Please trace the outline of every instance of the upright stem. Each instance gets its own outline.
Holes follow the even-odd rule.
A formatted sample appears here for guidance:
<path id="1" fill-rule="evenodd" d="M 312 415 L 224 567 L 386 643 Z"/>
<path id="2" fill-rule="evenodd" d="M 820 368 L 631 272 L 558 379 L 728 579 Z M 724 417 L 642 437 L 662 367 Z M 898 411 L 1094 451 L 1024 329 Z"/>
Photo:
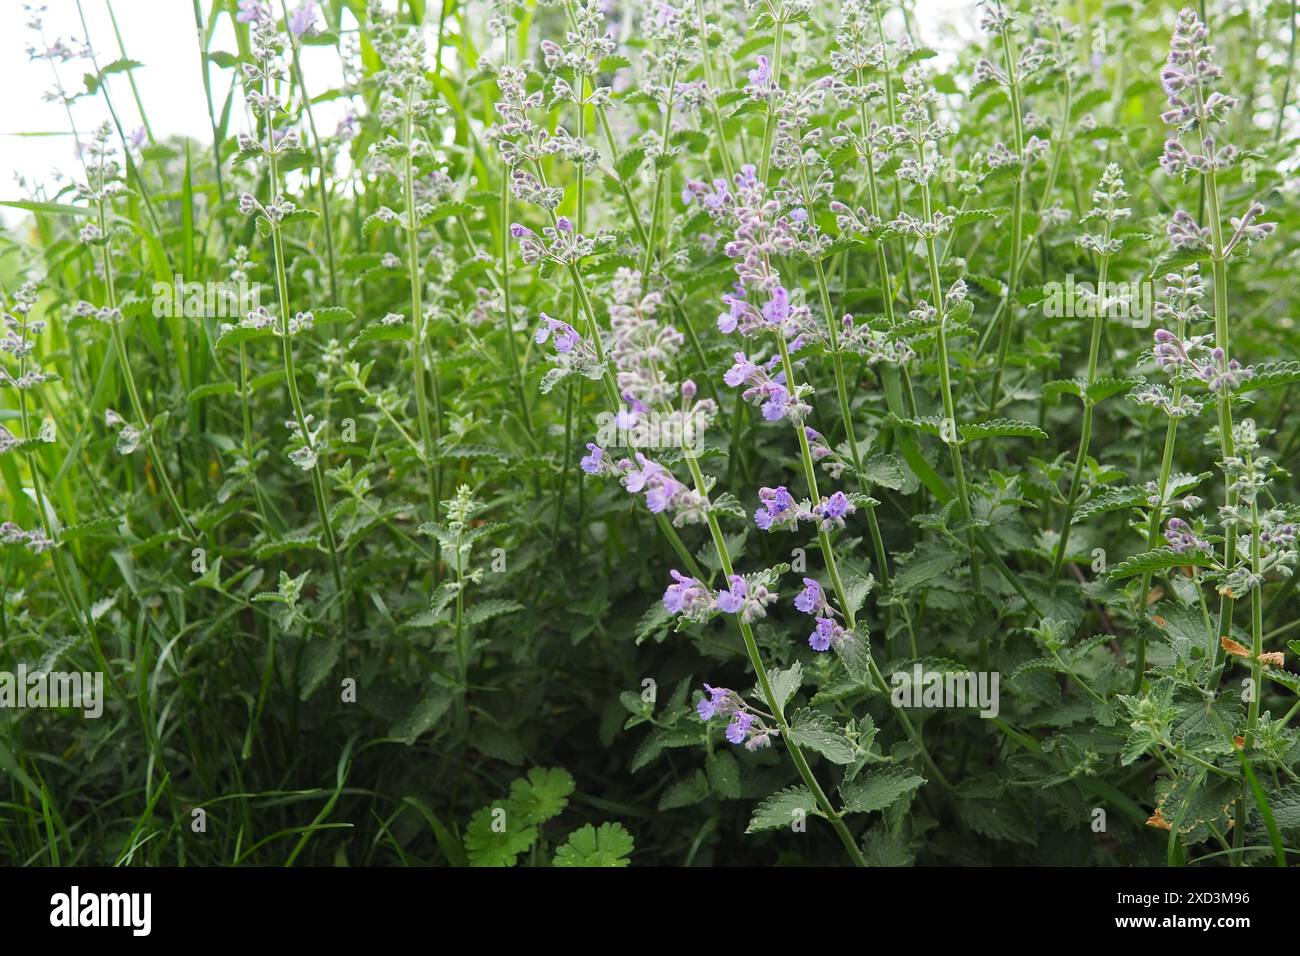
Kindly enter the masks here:
<path id="1" fill-rule="evenodd" d="M 980 561 L 973 524 L 973 516 L 960 447 L 952 389 L 945 324 L 947 311 L 941 286 L 935 240 L 927 234 L 925 241 L 930 278 L 931 292 L 937 314 L 936 336 L 939 354 L 938 359 L 944 418 L 943 439 L 949 449 L 961 518 L 967 523 L 966 536 L 971 558 L 972 580 L 977 596 L 983 595 Z M 927 223 L 932 220 L 932 205 L 929 184 L 925 180 L 920 185 L 924 218 Z M 918 139 L 917 148 L 918 162 L 925 163 L 924 151 Z M 981 658 L 987 655 L 986 639 L 981 638 Z"/>
<path id="2" fill-rule="evenodd" d="M 288 281 L 283 244 L 282 223 L 277 220 L 271 223 L 272 246 L 275 263 L 278 303 L 280 312 L 282 353 L 287 385 L 296 422 L 306 447 L 316 456 L 317 450 L 305 414 L 297 383 L 289 321 Z M 313 491 L 318 514 L 330 558 L 334 580 L 340 603 L 342 619 L 346 628 L 346 598 L 336 540 L 331 523 L 320 461 L 318 456 L 311 470 Z M 272 200 L 279 197 L 280 185 L 277 153 L 274 138 L 274 107 L 266 114 L 268 167 Z"/>
<path id="3" fill-rule="evenodd" d="M 407 247 L 407 265 L 413 329 L 411 355 L 413 384 L 423 456 L 426 469 L 428 504 L 434 521 L 438 520 L 441 495 L 441 465 L 434 466 L 435 448 L 434 436 L 431 428 L 425 384 L 424 339 L 424 319 L 422 301 L 422 282 L 414 192 L 414 176 L 412 150 L 413 140 L 413 118 L 411 113 L 414 90 L 408 88 L 403 119 L 404 173 L 404 193 Z"/>
<path id="4" fill-rule="evenodd" d="M 1056 581 L 1065 560 L 1072 522 L 1092 433 L 1095 404 L 1088 394 L 1096 380 L 1101 336 L 1105 310 L 1105 292 L 1110 254 L 1102 254 L 1098 276 L 1098 293 L 1093 302 L 1094 311 L 1090 341 L 1085 392 L 1083 400 L 1084 412 L 1080 439 L 1052 565 L 1052 580 Z M 1109 244 L 1112 225 L 1108 219 L 1105 228 L 1104 246 Z"/>
<path id="5" fill-rule="evenodd" d="M 533 429 L 530 409 L 525 388 L 522 368 L 515 339 L 512 302 L 509 247 L 510 203 L 510 176 L 503 165 L 500 188 L 499 207 L 500 256 L 501 260 L 501 284 L 507 349 L 523 423 L 528 434 L 532 437 Z M 508 64 L 510 47 L 508 30 L 504 39 L 504 58 Z"/>
<path id="6" fill-rule="evenodd" d="M 704 6 L 704 0 L 695 0 L 701 49 L 701 57 L 703 65 L 711 115 L 717 136 L 719 152 L 728 183 L 732 183 L 734 176 L 734 169 L 722 121 L 716 100 L 716 87 L 714 83 L 712 56 L 708 41 L 708 32 Z"/>
<path id="7" fill-rule="evenodd" d="M 773 54 L 771 83 L 775 91 L 768 105 L 762 143 L 759 183 L 767 184 L 770 167 L 771 153 L 776 121 L 776 113 L 777 101 L 780 95 L 780 85 L 782 68 L 785 15 L 783 0 L 780 1 L 774 10 L 770 1 L 767 5 L 775 20 L 774 50 Z"/>
<path id="8" fill-rule="evenodd" d="M 1158 485 L 1158 501 L 1152 508 L 1148 523 L 1146 550 L 1153 550 L 1158 544 L 1163 516 L 1163 508 L 1171 474 L 1179 418 L 1170 415 L 1167 425 Z M 1138 596 L 1138 617 L 1140 625 L 1138 635 L 1138 649 L 1133 688 L 1134 695 L 1140 692 L 1145 669 L 1147 647 L 1146 624 L 1141 615 L 1145 610 L 1153 574 L 1149 571 L 1142 575 Z M 1171 408 L 1179 408 L 1184 386 L 1179 382 L 1173 386 Z M 1186 323 L 1180 317 L 1176 327 L 1176 334 L 1181 342 L 1185 337 Z"/>
<path id="9" fill-rule="evenodd" d="M 1002 30 L 1002 43 L 1005 60 L 1014 131 L 1016 158 L 1019 164 L 1013 191 L 1009 275 L 1002 314 L 996 363 L 989 403 L 990 412 L 997 411 L 1004 369 L 1011 339 L 1013 306 L 1015 302 L 1019 279 L 1024 177 L 1024 135 L 1019 82 L 1016 71 L 1015 51 L 1008 27 Z"/>

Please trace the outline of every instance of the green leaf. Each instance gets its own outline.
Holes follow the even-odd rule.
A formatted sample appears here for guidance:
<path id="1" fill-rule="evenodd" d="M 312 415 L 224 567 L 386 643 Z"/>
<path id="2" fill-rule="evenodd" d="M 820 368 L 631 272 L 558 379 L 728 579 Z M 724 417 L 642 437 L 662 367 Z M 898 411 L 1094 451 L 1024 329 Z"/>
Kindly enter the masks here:
<path id="1" fill-rule="evenodd" d="M 906 483 L 906 475 L 901 461 L 893 454 L 875 454 L 863 464 L 862 476 L 865 481 L 873 485 L 878 485 L 897 491 L 903 488 Z"/>
<path id="2" fill-rule="evenodd" d="M 851 678 L 860 684 L 868 684 L 872 682 L 871 667 L 871 654 L 868 625 L 863 621 L 858 621 L 854 632 L 846 633 L 833 648 Z"/>
<path id="3" fill-rule="evenodd" d="M 957 429 L 962 439 L 967 442 L 996 437 L 1028 437 L 1046 439 L 1050 436 L 1037 426 L 1029 422 L 1004 419 L 998 419 L 976 424 L 958 424 Z"/>
<path id="4" fill-rule="evenodd" d="M 569 772 L 561 768 L 534 768 L 529 770 L 526 779 L 519 779 L 512 782 L 509 802 L 511 810 L 518 814 L 526 824 L 541 824 L 561 813 L 568 804 L 568 799 L 575 789 L 575 783 Z"/>
<path id="5" fill-rule="evenodd" d="M 811 793 L 804 786 L 792 786 L 767 797 L 756 807 L 745 833 L 788 827 L 796 820 L 817 812 L 816 803 Z"/>
<path id="6" fill-rule="evenodd" d="M 299 672 L 299 699 L 305 701 L 320 685 L 337 661 L 340 650 L 340 643 L 337 638 L 319 637 L 308 642 L 303 650 Z"/>
<path id="7" fill-rule="evenodd" d="M 1169 548 L 1161 548 L 1129 557 L 1109 570 L 1108 577 L 1115 580 L 1147 573 L 1153 573 L 1179 567 L 1213 567 L 1214 562 L 1212 557 L 1202 552 L 1179 553 Z"/>
<path id="8" fill-rule="evenodd" d="M 516 612 L 524 609 L 524 605 L 517 602 L 501 599 L 479 600 L 464 611 L 463 620 L 466 625 L 475 626 L 502 615 Z"/>
<path id="9" fill-rule="evenodd" d="M 689 806 L 702 801 L 708 797 L 710 792 L 710 784 L 704 772 L 697 769 L 693 774 L 671 785 L 662 795 L 659 804 L 659 810 L 665 811 Z"/>
<path id="10" fill-rule="evenodd" d="M 842 765 L 852 763 L 857 754 L 856 748 L 839 725 L 829 716 L 807 708 L 801 708 L 794 713 L 789 732 L 790 739 L 798 745 L 815 751 L 834 763 Z"/>
<path id="11" fill-rule="evenodd" d="M 589 824 L 571 834 L 567 842 L 557 848 L 553 865 L 557 867 L 626 867 L 630 862 L 628 858 L 634 849 L 634 837 L 618 822 L 606 822 L 596 828 Z"/>
<path id="12" fill-rule="evenodd" d="M 428 690 L 409 712 L 389 730 L 388 736 L 399 740 L 408 745 L 413 744 L 418 738 L 435 725 L 448 710 L 453 699 L 452 691 L 440 686 L 434 686 Z"/>
<path id="13" fill-rule="evenodd" d="M 869 770 L 841 787 L 840 791 L 846 812 L 867 813 L 887 809 L 903 796 L 918 788 L 926 782 L 925 778 L 911 773 L 903 768 L 887 767 Z"/>
<path id="14" fill-rule="evenodd" d="M 528 850 L 537 839 L 538 832 L 536 827 L 524 824 L 517 814 L 511 813 L 509 807 L 499 805 L 482 808 L 473 815 L 465 833 L 464 844 L 472 867 L 507 867 L 516 865 L 518 855 Z"/>
<path id="15" fill-rule="evenodd" d="M 1300 362 L 1288 361 L 1261 364 L 1252 367 L 1253 375 L 1233 391 L 1235 395 L 1290 384 L 1300 380 Z"/>
<path id="16" fill-rule="evenodd" d="M 783 670 L 773 668 L 768 671 L 769 682 L 779 707 L 783 713 L 785 707 L 798 691 L 802 682 L 802 665 L 796 660 L 789 669 Z"/>
<path id="17" fill-rule="evenodd" d="M 709 756 L 706 762 L 706 774 L 713 793 L 721 799 L 733 799 L 741 796 L 740 769 L 736 759 L 729 751 L 717 751 Z"/>
<path id="18" fill-rule="evenodd" d="M 1071 521 L 1072 524 L 1078 523 L 1098 514 L 1140 506 L 1145 503 L 1148 493 L 1140 486 L 1125 486 L 1105 490 L 1095 495 L 1079 505 Z"/>
<path id="19" fill-rule="evenodd" d="M 635 147 L 621 154 L 617 160 L 614 167 L 619 179 L 625 182 L 629 180 L 644 161 L 647 150 L 643 147 Z"/>
<path id="20" fill-rule="evenodd" d="M 275 337 L 275 332 L 269 328 L 234 327 L 219 336 L 216 343 L 216 348 L 231 348 L 247 342 Z"/>

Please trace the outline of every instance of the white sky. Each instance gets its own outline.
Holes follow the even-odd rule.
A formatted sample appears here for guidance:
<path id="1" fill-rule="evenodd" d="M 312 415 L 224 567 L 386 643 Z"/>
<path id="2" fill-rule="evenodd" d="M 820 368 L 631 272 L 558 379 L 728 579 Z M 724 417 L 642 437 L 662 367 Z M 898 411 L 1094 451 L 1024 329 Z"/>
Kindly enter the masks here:
<path id="1" fill-rule="evenodd" d="M 23 10 L 23 0 L 0 0 L 0 90 L 5 91 L 0 117 L 0 199 L 27 199 L 15 176 L 50 187 L 57 169 L 68 177 L 80 170 L 66 113 L 59 103 L 46 102 L 43 95 L 54 86 L 48 62 L 28 60 L 27 45 L 40 45 Z M 210 129 L 202 82 L 192 0 L 111 0 L 128 58 L 144 63 L 134 74 L 155 137 L 161 139 L 180 134 L 208 143 Z M 930 42 L 956 28 L 965 41 L 973 37 L 973 0 L 920 0 L 917 17 L 918 31 Z M 121 58 L 105 0 L 79 0 L 100 68 Z M 43 15 L 46 41 L 85 36 L 76 0 L 43 0 L 48 8 Z M 331 47 L 308 47 L 304 52 L 304 68 L 312 95 L 337 85 L 341 77 L 336 54 Z M 107 85 L 127 133 L 142 125 L 126 74 L 113 74 Z M 109 117 L 102 96 L 84 98 L 72 106 L 73 119 L 82 135 Z M 72 60 L 59 66 L 61 80 L 68 90 L 84 90 L 83 74 L 92 71 L 88 60 Z M 233 73 L 211 68 L 215 109 L 220 110 Z M 236 50 L 228 18 L 223 16 L 210 49 Z M 342 110 L 338 103 L 317 106 L 317 121 L 323 130 L 332 130 Z M 238 99 L 231 134 L 244 128 L 242 102 Z M 13 224 L 22 214 L 0 207 L 0 222 Z M 39 136 L 15 135 L 34 132 L 54 134 Z"/>

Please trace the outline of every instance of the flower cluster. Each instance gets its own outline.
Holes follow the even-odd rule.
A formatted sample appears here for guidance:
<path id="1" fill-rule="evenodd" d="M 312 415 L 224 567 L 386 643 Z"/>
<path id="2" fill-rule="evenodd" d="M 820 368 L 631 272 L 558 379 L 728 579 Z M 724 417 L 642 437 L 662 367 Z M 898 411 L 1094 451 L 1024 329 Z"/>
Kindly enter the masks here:
<path id="1" fill-rule="evenodd" d="M 793 394 L 787 386 L 785 375 L 779 355 L 759 362 L 751 360 L 744 352 L 735 352 L 734 363 L 724 375 L 724 383 L 731 387 L 747 386 L 741 396 L 743 400 L 759 407 L 763 418 L 768 421 L 778 421 L 784 418 L 797 424 L 813 411 L 803 399 L 809 390 L 807 386 L 797 386 Z"/>
<path id="2" fill-rule="evenodd" d="M 768 725 L 763 714 L 748 706 L 738 693 L 728 688 L 712 686 L 704 683 L 705 693 L 697 703 L 696 710 L 701 720 L 708 721 L 716 716 L 731 717 L 725 732 L 726 739 L 733 744 L 742 745 L 752 751 L 770 746 L 772 737 L 779 734 L 779 730 Z"/>
<path id="3" fill-rule="evenodd" d="M 767 574 L 748 577 L 734 574 L 729 577 L 726 588 L 711 593 L 704 584 L 695 578 L 686 576 L 674 569 L 670 572 L 675 583 L 669 586 L 663 595 L 663 607 L 671 614 L 678 615 L 689 621 L 703 622 L 716 613 L 734 614 L 746 623 L 765 617 L 767 607 L 775 602 L 778 595 L 768 587 Z"/>
<path id="4" fill-rule="evenodd" d="M 0 525 L 0 544 L 11 545 L 21 545 L 34 554 L 41 554 L 53 548 L 55 543 L 40 530 L 25 531 L 14 522 L 6 521 Z"/>
<path id="5" fill-rule="evenodd" d="M 856 507 L 843 492 L 836 492 L 811 506 L 807 500 L 796 502 L 785 486 L 773 487 L 762 487 L 759 492 L 760 507 L 754 514 L 755 524 L 763 531 L 794 529 L 802 521 L 815 522 L 821 531 L 831 531 L 845 527 L 844 518 L 856 512 Z"/>

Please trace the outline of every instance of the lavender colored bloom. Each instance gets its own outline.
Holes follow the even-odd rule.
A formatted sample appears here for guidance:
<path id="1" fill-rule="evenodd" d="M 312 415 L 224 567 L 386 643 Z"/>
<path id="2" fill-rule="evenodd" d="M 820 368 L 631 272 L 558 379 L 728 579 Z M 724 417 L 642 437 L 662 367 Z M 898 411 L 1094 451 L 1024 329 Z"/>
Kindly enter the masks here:
<path id="1" fill-rule="evenodd" d="M 1164 536 L 1168 542 L 1171 549 L 1180 554 L 1191 552 L 1211 550 L 1209 542 L 1197 536 L 1190 525 L 1182 519 L 1174 517 L 1169 519 Z"/>
<path id="2" fill-rule="evenodd" d="M 853 510 L 852 505 L 848 501 L 844 493 L 837 491 L 830 496 L 823 508 L 823 516 L 831 518 L 841 518 Z"/>
<path id="3" fill-rule="evenodd" d="M 587 443 L 586 447 L 589 451 L 588 456 L 583 456 L 580 460 L 580 466 L 583 471 L 588 474 L 595 474 L 600 471 L 603 455 L 603 449 L 593 443 Z"/>
<path id="4" fill-rule="evenodd" d="M 760 489 L 759 494 L 761 506 L 755 513 L 754 518 L 756 524 L 761 530 L 769 531 L 775 526 L 797 523 L 798 511 L 796 503 L 786 487 L 779 486 L 775 488 L 764 487 Z"/>
<path id="5" fill-rule="evenodd" d="M 708 695 L 699 701 L 696 708 L 701 720 L 708 721 L 714 716 L 722 712 L 728 704 L 732 691 L 726 688 L 719 687 L 715 688 L 705 682 L 704 687 Z"/>
<path id="6" fill-rule="evenodd" d="M 772 79 L 772 70 L 768 56 L 764 55 L 758 55 L 756 68 L 747 72 L 749 83 L 746 91 L 760 95 L 767 91 Z"/>
<path id="7" fill-rule="evenodd" d="M 302 36 L 307 33 L 316 33 L 316 21 L 318 12 L 316 0 L 303 0 L 290 16 L 288 25 L 291 32 L 296 36 Z"/>
<path id="8" fill-rule="evenodd" d="M 843 628 L 839 627 L 832 618 L 820 617 L 816 619 L 816 627 L 809 637 L 808 642 L 811 648 L 818 652 L 826 652 L 840 640 L 844 632 Z"/>
<path id="9" fill-rule="evenodd" d="M 535 334 L 535 340 L 538 344 L 542 344 L 549 338 L 553 338 L 553 344 L 558 353 L 571 353 L 582 341 L 581 337 L 573 327 L 564 322 L 552 318 L 544 313 L 539 314 L 544 323 Z"/>
<path id="10" fill-rule="evenodd" d="M 778 285 L 772 292 L 769 301 L 764 305 L 762 310 L 764 319 L 771 325 L 784 326 L 790 315 L 790 304 L 787 290 L 782 286 Z"/>
<path id="11" fill-rule="evenodd" d="M 806 614 L 815 614 L 825 609 L 827 605 L 823 589 L 815 579 L 803 578 L 804 588 L 794 600 L 795 607 L 800 611 Z"/>
<path id="12" fill-rule="evenodd" d="M 732 743 L 738 745 L 744 742 L 755 720 L 753 715 L 742 711 L 735 714 L 727 728 L 725 734 L 727 740 Z"/>
<path id="13" fill-rule="evenodd" d="M 731 387 L 737 387 L 759 374 L 761 370 L 755 363 L 751 362 L 743 352 L 736 352 L 734 355 L 735 363 L 724 375 L 724 383 Z"/>
<path id="14" fill-rule="evenodd" d="M 820 528 L 826 532 L 836 528 L 843 528 L 845 524 L 844 518 L 856 511 L 855 507 L 842 492 L 836 492 L 813 508 L 813 512 L 820 520 Z"/>
<path id="15" fill-rule="evenodd" d="M 715 597 L 715 601 L 719 609 L 726 613 L 738 613 L 744 605 L 748 589 L 748 584 L 743 577 L 733 574 L 729 579 L 729 589 L 725 591 L 720 590 Z"/>
<path id="16" fill-rule="evenodd" d="M 722 296 L 722 303 L 728 307 L 728 311 L 719 315 L 717 322 L 718 329 L 725 334 L 729 334 L 735 331 L 741 319 L 745 317 L 748 310 L 748 304 L 744 299 L 744 294 L 742 289 L 735 294 L 726 294 Z"/>
<path id="17" fill-rule="evenodd" d="M 236 18 L 237 22 L 253 24 L 265 23 L 271 21 L 271 15 L 268 7 L 260 0 L 239 0 Z"/>
<path id="18" fill-rule="evenodd" d="M 693 620 L 701 620 L 708 612 L 710 600 L 707 589 L 695 578 L 683 575 L 673 568 L 670 573 L 675 582 L 666 589 L 663 596 L 664 609 L 671 614 L 679 614 Z"/>

